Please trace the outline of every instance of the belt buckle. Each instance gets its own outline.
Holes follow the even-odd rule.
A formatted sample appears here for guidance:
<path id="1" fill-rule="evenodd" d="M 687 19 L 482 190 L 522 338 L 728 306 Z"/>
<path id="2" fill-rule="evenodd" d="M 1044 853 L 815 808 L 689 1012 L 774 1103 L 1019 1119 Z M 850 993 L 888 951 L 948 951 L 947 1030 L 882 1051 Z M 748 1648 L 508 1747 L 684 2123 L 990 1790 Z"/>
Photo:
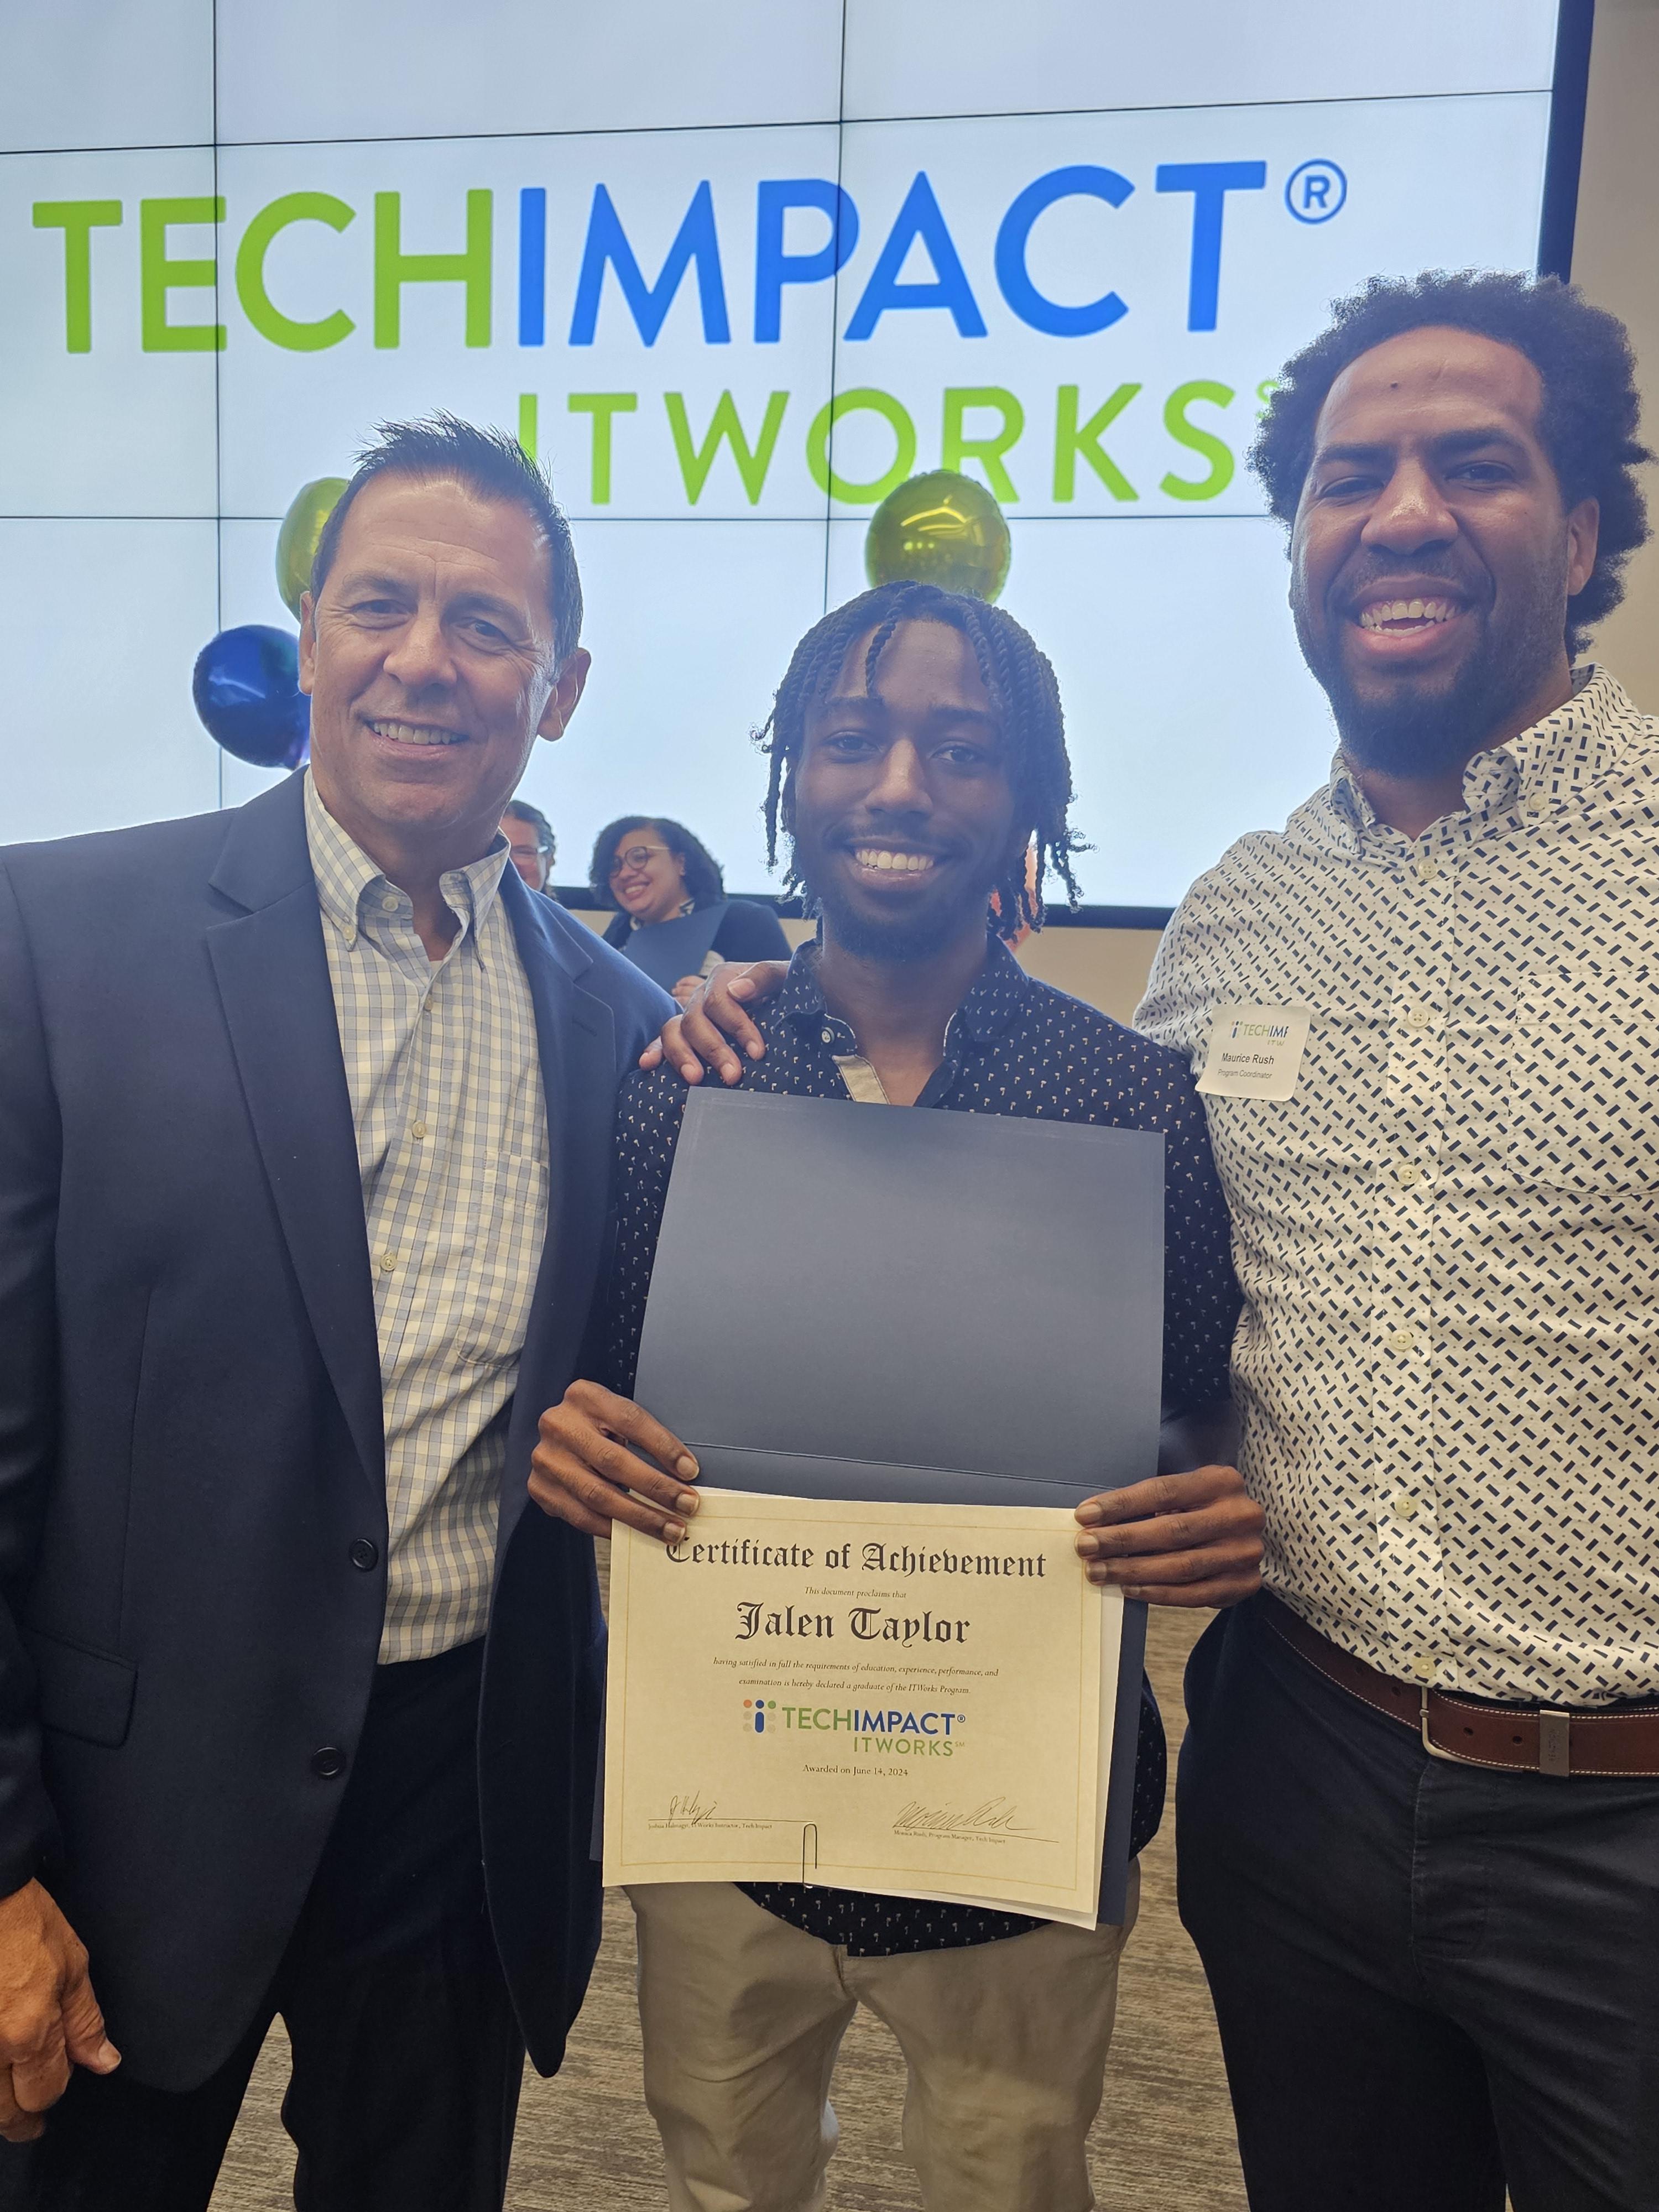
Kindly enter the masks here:
<path id="1" fill-rule="evenodd" d="M 1431 1758 L 1449 1763 L 1460 1764 L 1478 1764 L 1437 1745 L 1431 1738 L 1429 1706 L 1430 1687 L 1427 1684 L 1421 1686 L 1419 1709 L 1419 1733 L 1423 1747 Z"/>
<path id="2" fill-rule="evenodd" d="M 1571 1716 L 1569 1711 L 1544 1708 L 1536 1712 L 1539 1731 L 1537 1767 L 1534 1770 L 1521 1768 L 1522 1771 L 1534 1771 L 1557 1778 L 1571 1778 Z M 1430 1686 L 1425 1684 L 1420 1690 L 1419 1732 L 1423 1747 L 1431 1757 L 1449 1763 L 1483 1765 L 1486 1762 L 1466 1759 L 1432 1742 L 1430 1734 L 1429 1714 Z"/>

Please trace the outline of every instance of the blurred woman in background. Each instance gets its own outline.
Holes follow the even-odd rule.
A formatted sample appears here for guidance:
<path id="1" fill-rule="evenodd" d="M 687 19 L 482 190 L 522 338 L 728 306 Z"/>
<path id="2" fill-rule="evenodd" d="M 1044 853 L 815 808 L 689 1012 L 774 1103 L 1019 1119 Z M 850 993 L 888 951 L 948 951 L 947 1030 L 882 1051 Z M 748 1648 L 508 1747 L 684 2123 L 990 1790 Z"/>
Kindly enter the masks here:
<path id="1" fill-rule="evenodd" d="M 774 912 L 753 902 L 726 896 L 720 867 L 696 836 L 672 819 L 637 815 L 622 817 L 605 827 L 595 842 L 589 880 L 599 905 L 617 909 L 605 939 L 684 1004 L 721 960 L 789 959 L 789 944 Z"/>

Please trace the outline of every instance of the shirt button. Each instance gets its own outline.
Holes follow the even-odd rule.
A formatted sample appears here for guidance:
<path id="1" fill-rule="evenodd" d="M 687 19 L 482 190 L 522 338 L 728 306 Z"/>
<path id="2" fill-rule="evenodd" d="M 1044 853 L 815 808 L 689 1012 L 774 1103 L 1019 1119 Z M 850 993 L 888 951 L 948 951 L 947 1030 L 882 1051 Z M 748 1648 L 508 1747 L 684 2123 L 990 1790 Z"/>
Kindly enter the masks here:
<path id="1" fill-rule="evenodd" d="M 389 913 L 397 911 L 400 901 L 396 896 L 388 894 L 382 896 L 380 902 L 382 911 Z"/>
<path id="2" fill-rule="evenodd" d="M 353 1540 L 349 1548 L 349 1555 L 351 1564 L 359 1570 L 366 1572 L 373 1570 L 378 1563 L 379 1551 L 375 1543 L 370 1540 L 358 1539 Z"/>
<path id="3" fill-rule="evenodd" d="M 1407 1012 L 1405 1018 L 1407 1025 L 1414 1030 L 1422 1030 L 1430 1027 L 1433 1018 L 1430 1012 L 1421 1007 L 1413 1007 Z"/>
<path id="4" fill-rule="evenodd" d="M 821 1033 L 821 1041 L 827 1044 L 833 1043 L 835 1040 L 833 1031 L 826 1028 Z"/>
<path id="5" fill-rule="evenodd" d="M 1426 1655 L 1419 1655 L 1412 1661 L 1412 1672 L 1419 1680 L 1425 1682 L 1432 1681 L 1437 1670 L 1437 1662 L 1433 1656 Z"/>
<path id="6" fill-rule="evenodd" d="M 1411 1188 L 1422 1178 L 1423 1170 L 1418 1163 L 1407 1162 L 1399 1165 L 1395 1171 L 1395 1179 L 1401 1188 Z"/>
<path id="7" fill-rule="evenodd" d="M 410 1125 L 410 1135 L 417 1139 L 422 1139 L 428 1135 L 428 1126 L 424 1121 L 417 1121 Z"/>
<path id="8" fill-rule="evenodd" d="M 1540 817 L 1548 812 L 1549 802 L 1546 797 L 1535 796 L 1527 799 L 1523 804 L 1521 811 L 1524 816 L 1534 818 Z"/>
<path id="9" fill-rule="evenodd" d="M 381 1272 L 388 1274 L 395 1270 L 398 1264 L 396 1255 L 384 1253 L 380 1258 L 379 1266 Z"/>
<path id="10" fill-rule="evenodd" d="M 310 1762 L 312 1771 L 319 1778 L 328 1779 L 336 1778 L 344 1772 L 347 1764 L 346 1753 L 339 1746 L 326 1745 L 319 1748 L 313 1755 Z"/>
<path id="11" fill-rule="evenodd" d="M 1407 1353 L 1414 1348 L 1417 1341 L 1415 1331 L 1409 1328 L 1401 1328 L 1391 1332 L 1386 1340 L 1389 1349 L 1399 1353 Z"/>
<path id="12" fill-rule="evenodd" d="M 1394 1517 L 1403 1522 L 1408 1522 L 1415 1516 L 1419 1510 L 1419 1502 L 1409 1494 L 1401 1493 L 1393 1500 L 1391 1509 Z"/>
<path id="13" fill-rule="evenodd" d="M 1433 857 L 1425 856 L 1419 859 L 1415 865 L 1415 872 L 1419 880 L 1426 882 L 1433 879 L 1439 873 L 1439 864 Z"/>

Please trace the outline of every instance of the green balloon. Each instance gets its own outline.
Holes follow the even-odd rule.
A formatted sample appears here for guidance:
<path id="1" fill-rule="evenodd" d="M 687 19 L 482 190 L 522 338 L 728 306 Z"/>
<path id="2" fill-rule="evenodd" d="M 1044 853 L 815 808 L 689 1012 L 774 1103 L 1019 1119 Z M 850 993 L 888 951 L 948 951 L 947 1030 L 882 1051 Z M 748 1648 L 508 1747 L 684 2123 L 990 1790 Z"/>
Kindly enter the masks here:
<path id="1" fill-rule="evenodd" d="M 347 479 L 326 477 L 304 484 L 289 506 L 279 531 L 276 555 L 276 578 L 280 595 L 291 613 L 299 619 L 301 594 L 309 588 L 312 567 L 319 539 L 329 516 L 347 487 Z"/>
<path id="2" fill-rule="evenodd" d="M 883 500 L 872 517 L 866 539 L 866 572 L 872 585 L 902 580 L 924 580 L 944 589 L 995 602 L 1006 581 L 1012 549 L 1008 526 L 995 500 L 981 483 L 954 471 L 939 470 L 909 478 Z"/>

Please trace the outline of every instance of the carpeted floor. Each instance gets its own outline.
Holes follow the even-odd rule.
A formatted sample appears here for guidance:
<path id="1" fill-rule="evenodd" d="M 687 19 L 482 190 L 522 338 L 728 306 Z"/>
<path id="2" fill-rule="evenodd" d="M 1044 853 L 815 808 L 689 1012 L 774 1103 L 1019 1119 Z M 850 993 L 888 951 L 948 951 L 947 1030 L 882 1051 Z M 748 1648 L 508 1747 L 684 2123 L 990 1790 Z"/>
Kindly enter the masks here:
<path id="1" fill-rule="evenodd" d="M 1243 2212 L 1244 2202 L 1215 2029 L 1199 1963 L 1175 1915 L 1170 1826 L 1145 1854 L 1141 1915 L 1125 1960 L 1104 2106 L 1091 2142 L 1097 2193 L 1107 2212 Z M 665 2203 L 657 2140 L 641 2100 L 637 2025 L 633 2000 L 633 1925 L 624 1899 L 608 1899 L 605 1936 L 589 1996 L 560 2076 L 526 2079 L 508 2201 L 511 2212 L 656 2212 Z M 842 2141 L 831 2170 L 831 2212 L 914 2212 L 921 2199 L 898 2148 L 903 2066 L 888 2032 L 861 2012 L 844 2042 L 834 2090 Z M 214 2200 L 214 2212 L 290 2212 L 292 2154 L 278 2119 L 287 2049 L 279 2027 L 264 2052 Z M 1180 1675 L 1187 1651 L 1206 1618 L 1154 1611 L 1149 1662 L 1174 1747 L 1181 1726 Z"/>

